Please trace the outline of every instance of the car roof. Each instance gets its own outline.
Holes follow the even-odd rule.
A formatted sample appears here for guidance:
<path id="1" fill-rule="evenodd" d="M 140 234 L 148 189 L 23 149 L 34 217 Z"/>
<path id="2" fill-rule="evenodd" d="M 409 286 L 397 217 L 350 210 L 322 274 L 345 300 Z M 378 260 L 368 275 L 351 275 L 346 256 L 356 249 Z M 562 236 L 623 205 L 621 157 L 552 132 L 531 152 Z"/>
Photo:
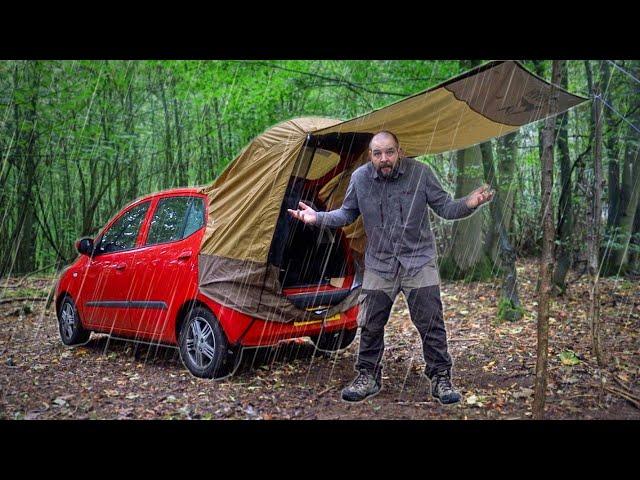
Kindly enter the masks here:
<path id="1" fill-rule="evenodd" d="M 194 187 L 185 187 L 169 189 L 164 190 L 147 195 L 145 198 L 149 198 L 159 196 L 170 194 L 195 194 L 200 191 L 201 187 L 198 186 Z"/>
<path id="2" fill-rule="evenodd" d="M 204 196 L 204 194 L 199 194 L 201 187 L 196 186 L 194 187 L 184 187 L 169 189 L 164 190 L 141 196 L 130 202 L 123 207 L 122 208 L 119 213 L 122 212 L 135 205 L 147 201 L 152 200 L 155 198 L 167 195 L 183 194 L 186 195 L 193 195 L 195 194 Z M 110 219 L 109 223 L 112 221 Z"/>
<path id="3" fill-rule="evenodd" d="M 168 195 L 181 195 L 179 194 L 188 195 L 205 195 L 199 193 L 202 187 L 198 186 L 193 187 L 183 187 L 163 190 L 138 197 L 138 198 L 128 204 L 123 208 L 127 208 L 135 204 L 154 199 L 155 198 Z"/>

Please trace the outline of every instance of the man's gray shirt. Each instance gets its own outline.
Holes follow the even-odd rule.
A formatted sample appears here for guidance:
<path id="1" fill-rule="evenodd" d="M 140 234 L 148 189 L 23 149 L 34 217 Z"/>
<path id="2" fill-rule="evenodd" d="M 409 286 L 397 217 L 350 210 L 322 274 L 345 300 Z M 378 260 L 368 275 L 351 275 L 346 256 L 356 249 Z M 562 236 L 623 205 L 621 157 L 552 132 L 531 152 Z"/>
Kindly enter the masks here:
<path id="1" fill-rule="evenodd" d="M 371 270 L 386 279 L 391 279 L 397 274 L 400 263 L 410 275 L 415 274 L 430 260 L 436 257 L 436 248 L 430 224 L 427 204 L 443 219 L 459 219 L 470 215 L 476 210 L 466 206 L 466 197 L 455 200 L 444 190 L 430 167 L 411 158 L 406 157 L 399 160 L 397 167 L 388 179 L 380 177 L 371 161 L 353 171 L 342 206 L 337 210 L 317 213 L 317 224 L 321 227 L 336 228 L 351 224 L 362 214 L 367 240 L 365 256 L 365 268 Z"/>

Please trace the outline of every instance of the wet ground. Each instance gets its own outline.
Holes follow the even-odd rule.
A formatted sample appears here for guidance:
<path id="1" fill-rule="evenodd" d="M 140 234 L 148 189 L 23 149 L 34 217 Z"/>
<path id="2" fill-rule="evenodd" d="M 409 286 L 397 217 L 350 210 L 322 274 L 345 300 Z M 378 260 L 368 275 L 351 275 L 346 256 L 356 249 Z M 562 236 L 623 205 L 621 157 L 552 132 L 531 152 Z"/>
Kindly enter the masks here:
<path id="1" fill-rule="evenodd" d="M 291 340 L 272 347 L 245 350 L 234 375 L 218 381 L 193 378 L 182 364 L 177 349 L 129 342 L 95 334 L 85 346 L 68 348 L 59 340 L 55 315 L 41 300 L 14 301 L 0 304 L 0 418 L 5 419 L 525 419 L 531 418 L 536 346 L 536 307 L 534 290 L 537 266 L 531 262 L 519 264 L 520 292 L 526 316 L 516 323 L 495 323 L 499 282 L 470 283 L 446 282 L 441 287 L 451 354 L 454 360 L 454 383 L 465 397 L 459 405 L 443 406 L 429 396 L 429 382 L 422 374 L 424 367 L 418 335 L 411 322 L 403 296 L 397 298 L 387 329 L 382 392 L 356 405 L 341 401 L 339 391 L 353 379 L 358 337 L 349 348 L 334 354 L 319 353 L 308 339 Z M 640 283 L 617 278 L 602 280 L 603 347 L 607 363 L 605 369 L 597 369 L 590 347 L 587 277 L 582 277 L 571 285 L 567 296 L 553 300 L 550 328 L 549 379 L 546 412 L 549 419 L 640 419 L 639 389 L 640 367 Z M 11 281 L 5 281 L 0 298 L 46 295 L 52 279 L 31 279 L 21 284 L 28 292 L 20 293 Z"/>

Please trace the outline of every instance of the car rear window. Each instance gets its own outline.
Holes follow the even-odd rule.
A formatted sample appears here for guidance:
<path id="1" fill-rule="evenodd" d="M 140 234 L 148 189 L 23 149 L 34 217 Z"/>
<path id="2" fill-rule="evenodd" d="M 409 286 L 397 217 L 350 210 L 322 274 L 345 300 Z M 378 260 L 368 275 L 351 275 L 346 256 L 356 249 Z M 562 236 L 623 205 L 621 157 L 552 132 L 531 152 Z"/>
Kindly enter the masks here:
<path id="1" fill-rule="evenodd" d="M 204 223 L 204 203 L 202 198 L 198 197 L 181 197 L 177 196 L 164 198 L 159 201 L 152 218 L 146 245 L 170 242 L 182 239 L 187 237 L 203 227 Z"/>

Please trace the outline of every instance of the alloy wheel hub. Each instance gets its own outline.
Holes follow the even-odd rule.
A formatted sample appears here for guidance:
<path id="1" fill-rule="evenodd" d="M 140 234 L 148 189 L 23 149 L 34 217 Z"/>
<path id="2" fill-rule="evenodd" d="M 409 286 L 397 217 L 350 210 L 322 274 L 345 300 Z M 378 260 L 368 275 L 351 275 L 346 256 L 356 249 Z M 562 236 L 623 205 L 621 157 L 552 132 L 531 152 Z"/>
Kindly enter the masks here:
<path id="1" fill-rule="evenodd" d="M 202 318 L 198 317 L 194 319 L 190 329 L 190 333 L 187 342 L 188 351 L 192 361 L 201 367 L 208 365 L 213 361 L 213 353 L 215 349 L 215 340 L 211 326 Z"/>

